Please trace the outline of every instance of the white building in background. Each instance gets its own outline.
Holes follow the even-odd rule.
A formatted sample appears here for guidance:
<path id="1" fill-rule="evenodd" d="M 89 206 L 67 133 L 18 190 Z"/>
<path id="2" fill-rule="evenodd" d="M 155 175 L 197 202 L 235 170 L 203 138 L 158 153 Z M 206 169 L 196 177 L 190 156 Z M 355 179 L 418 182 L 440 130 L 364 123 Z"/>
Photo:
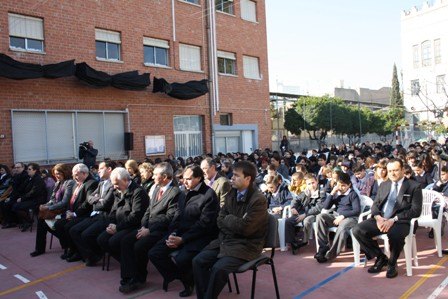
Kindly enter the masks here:
<path id="1" fill-rule="evenodd" d="M 425 2 L 421 8 L 412 7 L 409 11 L 403 11 L 401 18 L 402 76 L 402 86 L 404 94 L 404 104 L 408 111 L 411 111 L 420 121 L 425 120 L 433 120 L 448 107 L 448 0 L 436 0 L 431 3 Z"/>

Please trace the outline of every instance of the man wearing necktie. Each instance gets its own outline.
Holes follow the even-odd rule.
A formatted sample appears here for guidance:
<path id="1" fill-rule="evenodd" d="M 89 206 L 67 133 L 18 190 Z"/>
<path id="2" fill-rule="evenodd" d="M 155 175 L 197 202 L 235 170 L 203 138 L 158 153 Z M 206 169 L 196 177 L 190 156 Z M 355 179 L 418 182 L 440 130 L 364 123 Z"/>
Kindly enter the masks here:
<path id="1" fill-rule="evenodd" d="M 258 257 L 263 248 L 268 219 L 267 206 L 267 200 L 263 194 L 254 188 L 254 182 L 257 172 L 255 166 L 247 161 L 242 161 L 235 164 L 231 182 L 233 189 L 229 193 L 217 219 L 217 223 L 220 230 L 218 238 L 213 241 L 193 259 L 193 269 L 196 288 L 197 298 L 217 298 L 223 288 L 227 283 L 229 274 L 237 269 L 243 264 Z"/>
<path id="2" fill-rule="evenodd" d="M 204 173 L 205 182 L 208 186 L 214 190 L 217 196 L 220 201 L 220 206 L 222 207 L 224 205 L 226 196 L 231 189 L 231 186 L 228 179 L 224 176 L 221 176 L 218 172 L 216 168 L 217 166 L 216 161 L 209 157 L 202 161 L 200 166 Z"/>
<path id="3" fill-rule="evenodd" d="M 371 213 L 372 217 L 360 223 L 353 228 L 353 234 L 360 244 L 362 250 L 364 250 L 367 259 L 376 258 L 375 264 L 367 270 L 370 273 L 378 273 L 382 271 L 383 267 L 387 265 L 387 270 L 386 277 L 393 278 L 397 276 L 396 263 L 399 256 L 404 246 L 406 236 L 409 234 L 410 224 L 411 219 L 420 216 L 422 208 L 422 191 L 419 183 L 404 177 L 403 161 L 398 159 L 392 159 L 387 163 L 387 168 L 389 180 L 382 183 L 379 188 L 376 198 L 371 209 Z M 380 249 L 377 241 L 371 238 L 382 234 L 387 234 L 390 246 L 390 257 L 389 260 Z"/>

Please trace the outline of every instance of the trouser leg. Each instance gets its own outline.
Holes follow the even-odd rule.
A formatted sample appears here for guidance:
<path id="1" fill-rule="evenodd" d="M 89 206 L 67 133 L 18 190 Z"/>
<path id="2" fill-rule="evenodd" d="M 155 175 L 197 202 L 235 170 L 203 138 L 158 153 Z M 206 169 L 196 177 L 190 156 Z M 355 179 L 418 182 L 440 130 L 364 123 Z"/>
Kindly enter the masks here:
<path id="1" fill-rule="evenodd" d="M 361 248 L 365 253 L 367 259 L 371 259 L 379 256 L 383 254 L 376 240 L 373 240 L 373 237 L 383 234 L 378 228 L 375 219 L 370 218 L 354 226 L 353 230 L 353 234 L 359 243 Z"/>
<path id="2" fill-rule="evenodd" d="M 312 215 L 308 216 L 303 220 L 303 242 L 308 242 L 312 233 L 313 229 L 313 224 L 316 220 L 316 216 Z"/>
<path id="3" fill-rule="evenodd" d="M 338 226 L 336 233 L 329 251 L 327 254 L 329 259 L 332 259 L 339 255 L 339 254 L 342 250 L 345 244 L 351 228 L 355 226 L 357 222 L 357 219 L 353 218 L 346 218 L 341 221 Z"/>
<path id="4" fill-rule="evenodd" d="M 325 214 L 327 213 L 323 214 L 319 214 L 317 217 L 317 227 L 318 233 L 317 231 L 318 242 L 320 249 L 318 250 L 324 249 L 324 248 L 328 250 L 329 246 L 328 235 L 328 231 L 330 227 L 334 226 L 333 223 L 335 216 L 331 214 Z"/>

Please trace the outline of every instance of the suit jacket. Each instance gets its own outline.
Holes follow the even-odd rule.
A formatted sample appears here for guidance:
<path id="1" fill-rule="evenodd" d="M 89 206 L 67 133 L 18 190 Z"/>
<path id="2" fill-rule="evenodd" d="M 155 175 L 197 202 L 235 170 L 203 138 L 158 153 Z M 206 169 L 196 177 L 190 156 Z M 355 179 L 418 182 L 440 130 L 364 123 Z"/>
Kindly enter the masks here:
<path id="1" fill-rule="evenodd" d="M 89 215 L 92 210 L 92 207 L 87 201 L 88 196 L 92 194 L 98 186 L 98 182 L 89 174 L 89 175 L 83 183 L 74 202 L 73 207 L 73 212 L 75 212 L 77 217 L 85 217 Z M 68 204 L 68 209 L 70 209 L 70 198 Z M 73 188 L 74 192 L 76 188 L 76 182 Z"/>
<path id="2" fill-rule="evenodd" d="M 49 210 L 62 210 L 60 209 L 66 210 L 68 206 L 68 204 L 72 196 L 75 184 L 75 181 L 71 179 L 67 179 L 69 180 L 64 180 L 63 182 L 57 181 L 56 184 L 52 194 L 50 198 L 50 201 L 46 204 L 49 208 Z M 58 191 L 62 197 L 63 198 L 56 198 Z"/>
<path id="3" fill-rule="evenodd" d="M 132 229 L 139 228 L 142 218 L 148 206 L 149 200 L 148 194 L 146 192 L 142 187 L 131 181 L 130 185 L 122 194 L 117 191 L 114 192 L 115 198 L 109 217 L 111 222 L 116 224 L 117 231 L 128 229 Z"/>
<path id="4" fill-rule="evenodd" d="M 412 180 L 405 178 L 399 191 L 396 203 L 394 207 L 392 217 L 398 216 L 398 223 L 410 223 L 410 219 L 420 216 L 422 208 L 422 190 L 420 184 Z M 379 186 L 376 198 L 371 209 L 372 217 L 379 215 L 383 216 L 383 208 L 385 203 L 387 202 L 388 196 L 391 190 L 392 182 L 389 180 L 384 182 Z"/>
<path id="5" fill-rule="evenodd" d="M 185 246 L 196 250 L 200 250 L 208 244 L 209 242 L 217 237 L 218 231 L 216 223 L 217 217 L 220 209 L 218 200 L 215 191 L 202 182 L 198 190 L 199 191 L 189 190 L 184 198 L 179 198 L 178 207 L 172 222 L 170 225 L 169 232 L 175 232 L 178 236 L 182 237 Z"/>
<path id="6" fill-rule="evenodd" d="M 443 183 L 439 186 L 438 187 L 436 182 L 433 186 L 432 190 L 442 193 L 444 196 L 448 196 L 448 183 Z"/>
<path id="7" fill-rule="evenodd" d="M 217 220 L 217 224 L 220 230 L 218 239 L 211 242 L 207 248 L 211 249 L 220 248 L 218 257 L 231 256 L 249 261 L 258 257 L 261 253 L 264 246 L 268 220 L 268 214 L 266 208 L 267 204 L 267 200 L 263 194 L 258 190 L 250 188 L 240 202 L 237 201 L 237 189 L 232 189 L 228 195 L 225 204 L 221 209 Z"/>
<path id="8" fill-rule="evenodd" d="M 91 205 L 94 211 L 98 211 L 104 214 L 108 215 L 111 209 L 115 199 L 114 190 L 113 184 L 109 181 L 102 180 L 98 185 L 98 186 L 94 192 L 88 196 L 87 200 L 87 204 Z M 104 185 L 107 181 L 110 186 L 107 186 L 103 193 L 101 193 Z"/>
<path id="9" fill-rule="evenodd" d="M 33 177 L 29 178 L 25 187 L 22 194 L 18 197 L 20 197 L 22 201 L 34 201 L 39 204 L 44 204 L 47 200 L 47 191 L 45 183 L 40 174 L 36 173 Z"/>
<path id="10" fill-rule="evenodd" d="M 151 234 L 157 233 L 165 233 L 168 229 L 171 222 L 175 214 L 179 198 L 183 198 L 186 196 L 173 181 L 167 189 L 162 195 L 161 199 L 157 201 L 157 195 L 160 190 L 160 186 L 157 186 L 154 191 L 154 196 L 150 199 L 148 207 L 141 221 L 142 228 L 143 227 L 149 228 Z"/>
<path id="11" fill-rule="evenodd" d="M 229 181 L 226 177 L 222 176 L 218 173 L 216 176 L 214 181 L 211 187 L 215 192 L 220 202 L 220 206 L 222 207 L 225 203 L 227 194 L 230 192 L 231 188 L 230 182 Z M 208 186 L 208 181 L 206 181 L 206 182 Z"/>

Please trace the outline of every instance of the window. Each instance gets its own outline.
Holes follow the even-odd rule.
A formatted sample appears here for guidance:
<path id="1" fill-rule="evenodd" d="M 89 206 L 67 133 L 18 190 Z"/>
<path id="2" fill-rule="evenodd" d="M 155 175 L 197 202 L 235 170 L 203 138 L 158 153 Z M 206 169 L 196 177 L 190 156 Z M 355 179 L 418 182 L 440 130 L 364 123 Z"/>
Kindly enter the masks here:
<path id="1" fill-rule="evenodd" d="M 222 113 L 224 114 L 220 114 L 220 125 L 231 126 L 232 124 L 232 114 L 230 113 Z"/>
<path id="2" fill-rule="evenodd" d="M 154 65 L 167 66 L 169 65 L 168 58 L 168 53 L 169 45 L 168 41 L 151 38 L 145 37 L 143 38 L 144 50 L 144 63 L 148 65 Z"/>
<path id="3" fill-rule="evenodd" d="M 254 1 L 246 0 L 241 0 L 241 18 L 245 20 L 253 22 L 257 22 L 256 9 L 256 4 Z"/>
<path id="4" fill-rule="evenodd" d="M 419 46 L 420 45 L 414 45 L 413 48 L 413 64 L 414 68 L 419 68 L 420 64 Z"/>
<path id="5" fill-rule="evenodd" d="M 13 110 L 12 115 L 13 143 L 14 161 L 37 162 L 47 164 L 53 164 L 59 162 L 78 162 L 78 147 L 79 143 L 90 140 L 94 140 L 95 146 L 99 152 L 97 159 L 100 160 L 106 157 L 113 159 L 121 159 L 126 158 L 124 147 L 124 127 L 125 113 L 103 111 L 105 112 L 50 111 L 31 111 Z"/>
<path id="6" fill-rule="evenodd" d="M 411 95 L 418 95 L 420 91 L 420 86 L 418 78 L 417 80 L 412 80 L 411 83 Z"/>
<path id="7" fill-rule="evenodd" d="M 440 75 L 436 77 L 436 91 L 438 94 L 445 93 L 446 93 L 445 82 L 445 75 Z"/>
<path id="8" fill-rule="evenodd" d="M 116 61 L 121 61 L 120 49 L 121 39 L 119 32 L 110 31 L 99 29 L 95 29 L 96 49 L 96 56 L 98 59 L 102 59 Z"/>
<path id="9" fill-rule="evenodd" d="M 24 50 L 34 52 L 44 52 L 44 45 L 43 20 L 39 18 L 30 17 L 16 14 L 8 14 L 9 30 L 10 44 L 10 48 L 14 50 Z"/>
<path id="10" fill-rule="evenodd" d="M 221 51 L 217 51 L 218 61 L 218 72 L 222 74 L 227 74 L 236 75 L 236 55 L 233 53 Z"/>
<path id="11" fill-rule="evenodd" d="M 254 79 L 261 79 L 259 69 L 259 62 L 258 58 L 254 57 L 247 56 L 243 56 L 243 60 L 244 76 L 245 78 Z"/>
<path id="12" fill-rule="evenodd" d="M 426 41 L 422 43 L 422 66 L 430 66 L 431 64 L 431 43 L 430 41 Z"/>
<path id="13" fill-rule="evenodd" d="M 435 64 L 440 64 L 442 62 L 441 55 L 441 41 L 440 39 L 436 39 L 435 41 L 434 39 L 434 54 Z"/>
<path id="14" fill-rule="evenodd" d="M 174 116 L 174 125 L 175 147 L 175 157 L 181 157 L 198 156 L 203 154 L 202 127 L 202 120 L 200 116 L 192 115 L 185 115 L 181 116 Z"/>
<path id="15" fill-rule="evenodd" d="M 200 47 L 182 44 L 180 44 L 180 69 L 182 70 L 193 71 L 201 71 L 201 51 Z"/>
<path id="16" fill-rule="evenodd" d="M 181 1 L 195 4 L 199 5 L 199 0 L 181 0 Z"/>
<path id="17" fill-rule="evenodd" d="M 232 0 L 215 0 L 215 6 L 217 11 L 225 12 L 226 13 L 234 15 L 234 1 Z"/>

